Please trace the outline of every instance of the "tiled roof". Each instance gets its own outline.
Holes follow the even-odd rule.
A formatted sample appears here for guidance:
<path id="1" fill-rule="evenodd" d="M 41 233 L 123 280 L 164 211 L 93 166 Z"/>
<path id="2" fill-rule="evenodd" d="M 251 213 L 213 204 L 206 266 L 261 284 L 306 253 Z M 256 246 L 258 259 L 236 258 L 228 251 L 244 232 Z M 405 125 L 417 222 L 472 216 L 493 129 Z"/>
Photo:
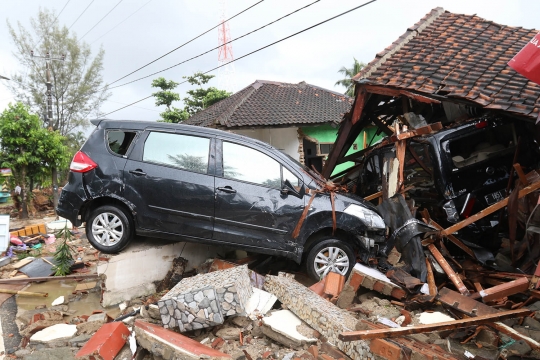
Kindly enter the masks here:
<path id="1" fill-rule="evenodd" d="M 497 24 L 474 15 L 464 15 L 451 13 L 440 8 L 435 8 L 387 48 L 376 56 L 354 79 L 362 83 L 387 86 L 395 88 L 413 90 L 419 93 L 444 95 L 450 98 L 466 99 L 486 108 L 504 110 L 518 115 L 536 118 L 540 107 L 540 86 L 528 80 L 511 68 L 507 64 L 538 31 Z"/>
<path id="2" fill-rule="evenodd" d="M 233 128 L 238 127 L 299 125 L 308 124 L 340 123 L 344 114 L 348 112 L 353 100 L 345 95 L 302 82 L 293 84 L 258 80 L 252 84 L 229 97 L 197 113 L 183 123 L 188 124 L 209 127 Z"/>

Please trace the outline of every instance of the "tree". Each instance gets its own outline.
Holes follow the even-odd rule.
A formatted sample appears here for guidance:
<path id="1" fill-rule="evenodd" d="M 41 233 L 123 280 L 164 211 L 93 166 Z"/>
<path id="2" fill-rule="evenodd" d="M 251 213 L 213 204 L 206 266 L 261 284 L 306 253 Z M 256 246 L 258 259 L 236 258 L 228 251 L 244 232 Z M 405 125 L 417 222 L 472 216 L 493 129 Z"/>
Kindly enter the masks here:
<path id="1" fill-rule="evenodd" d="M 345 95 L 352 97 L 354 97 L 355 84 L 352 78 L 357 74 L 364 68 L 365 64 L 359 61 L 353 57 L 354 61 L 353 66 L 350 68 L 343 67 L 337 72 L 344 75 L 345 78 L 336 82 L 335 85 L 338 85 L 346 87 Z"/>
<path id="2" fill-rule="evenodd" d="M 1 166 L 11 168 L 15 181 L 22 188 L 20 193 L 22 208 L 21 218 L 28 218 L 27 200 L 28 184 L 46 172 L 50 173 L 52 168 L 64 166 L 69 160 L 67 149 L 63 144 L 64 138 L 58 132 L 43 128 L 38 116 L 29 112 L 29 107 L 19 102 L 14 105 L 10 104 L 6 110 L 0 115 L 0 133 L 1 145 L 0 150 Z"/>
<path id="3" fill-rule="evenodd" d="M 212 87 L 204 89 L 202 85 L 207 83 L 216 76 L 212 75 L 206 75 L 200 72 L 198 72 L 191 76 L 183 77 L 192 85 L 198 85 L 200 88 L 187 91 L 190 96 L 183 99 L 185 106 L 185 110 L 191 115 L 212 105 L 213 104 L 230 96 L 232 93 Z"/>
<path id="4" fill-rule="evenodd" d="M 156 100 L 156 106 L 166 105 L 167 108 L 164 112 L 160 113 L 163 122 L 174 123 L 179 123 L 189 118 L 189 113 L 185 110 L 176 108 L 171 106 L 173 101 L 177 101 L 181 99 L 178 93 L 172 91 L 179 85 L 173 81 L 167 81 L 165 78 L 161 77 L 152 81 L 151 87 L 162 89 L 161 90 L 152 94 Z"/>
<path id="5" fill-rule="evenodd" d="M 54 12 L 45 9 L 39 11 L 37 18 L 31 18 L 31 29 L 26 29 L 19 22 L 17 30 L 7 21 L 10 35 L 16 47 L 14 57 L 26 68 L 20 73 L 11 74 L 12 81 L 7 83 L 14 93 L 17 100 L 27 104 L 35 112 L 39 114 L 47 114 L 46 77 L 46 61 L 31 56 L 31 50 L 37 55 L 45 56 L 48 52 L 52 57 L 65 56 L 65 61 L 49 61 L 52 84 L 52 107 L 54 120 L 45 125 L 65 136 L 78 127 L 88 126 L 88 118 L 92 113 L 98 118 L 100 105 L 111 95 L 107 93 L 107 85 L 104 86 L 102 76 L 104 51 L 102 48 L 93 59 L 89 44 L 78 40 L 76 34 L 70 32 L 68 28 L 56 22 L 57 18 Z"/>
<path id="6" fill-rule="evenodd" d="M 54 12 L 45 9 L 38 12 L 37 18 L 31 18 L 31 30 L 26 29 L 19 22 L 17 31 L 7 20 L 10 35 L 16 47 L 14 57 L 26 68 L 19 74 L 12 74 L 12 80 L 8 84 L 16 99 L 29 106 L 35 112 L 42 115 L 43 125 L 65 136 L 79 127 L 84 127 L 88 125 L 88 117 L 92 114 L 99 118 L 99 107 L 109 96 L 106 84 L 104 87 L 102 76 L 104 51 L 102 48 L 93 59 L 89 45 L 78 40 L 76 34 L 70 33 L 68 28 L 57 23 L 57 17 Z M 47 65 L 50 69 L 52 88 L 52 119 L 48 119 L 46 87 L 47 79 Z M 52 167 L 53 203 L 56 208 L 58 200 L 58 169 Z M 51 57 L 64 56 L 64 61 L 56 61 L 37 59 L 31 56 L 32 51 L 37 55 L 44 56 L 48 53 Z"/>

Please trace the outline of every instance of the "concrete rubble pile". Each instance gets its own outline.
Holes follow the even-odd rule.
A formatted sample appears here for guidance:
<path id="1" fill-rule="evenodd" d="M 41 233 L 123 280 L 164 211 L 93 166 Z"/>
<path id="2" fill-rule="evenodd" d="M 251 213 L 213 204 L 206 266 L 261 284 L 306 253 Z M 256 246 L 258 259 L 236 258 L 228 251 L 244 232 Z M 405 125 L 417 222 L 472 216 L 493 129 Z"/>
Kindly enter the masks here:
<path id="1" fill-rule="evenodd" d="M 485 359 L 540 358 L 540 303 L 531 297 L 519 306 L 509 307 L 501 306 L 500 298 L 530 295 L 530 289 L 509 295 L 508 285 L 497 301 L 483 301 L 482 296 L 467 296 L 444 286 L 438 286 L 437 295 L 432 296 L 409 276 L 397 275 L 400 263 L 386 274 L 372 267 L 357 264 L 347 278 L 337 273 L 330 273 L 319 282 L 307 287 L 303 283 L 312 283 L 301 273 L 284 273 L 262 276 L 250 269 L 248 260 L 237 260 L 241 264 L 215 259 L 198 267 L 199 275 L 195 271 L 185 272 L 183 278 L 170 289 L 121 303 L 113 320 L 110 309 L 83 316 L 70 309 L 75 302 L 59 298 L 59 304 L 20 313 L 18 319 L 22 341 L 20 348 L 9 356 L 26 359 L 57 358 L 148 359 L 325 359 Z M 399 285 L 395 279 L 407 280 Z"/>

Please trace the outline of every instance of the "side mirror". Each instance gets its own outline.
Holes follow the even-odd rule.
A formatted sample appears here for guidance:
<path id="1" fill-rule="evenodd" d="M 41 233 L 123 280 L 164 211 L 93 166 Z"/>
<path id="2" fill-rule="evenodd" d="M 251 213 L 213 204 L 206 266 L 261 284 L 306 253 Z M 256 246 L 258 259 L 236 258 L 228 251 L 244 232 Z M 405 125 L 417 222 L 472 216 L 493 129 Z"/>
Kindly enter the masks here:
<path id="1" fill-rule="evenodd" d="M 283 186 L 281 190 L 281 195 L 286 195 L 291 194 L 297 197 L 302 198 L 305 194 L 305 187 L 303 183 L 302 184 L 299 190 L 298 190 L 292 185 L 288 179 L 286 179 Z"/>

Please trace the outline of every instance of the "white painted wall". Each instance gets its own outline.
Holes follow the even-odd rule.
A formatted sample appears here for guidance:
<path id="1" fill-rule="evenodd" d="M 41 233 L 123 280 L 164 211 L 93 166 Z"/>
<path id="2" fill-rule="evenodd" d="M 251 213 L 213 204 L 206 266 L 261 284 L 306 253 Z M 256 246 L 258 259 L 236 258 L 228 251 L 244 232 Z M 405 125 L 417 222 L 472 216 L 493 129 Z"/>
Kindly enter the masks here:
<path id="1" fill-rule="evenodd" d="M 299 146 L 297 129 L 295 126 L 290 128 L 271 128 L 259 129 L 237 130 L 231 132 L 242 135 L 266 142 L 289 155 L 298 161 L 300 159 L 300 155 L 298 152 L 298 146 Z"/>
<path id="2" fill-rule="evenodd" d="M 198 266 L 209 258 L 214 258 L 218 252 L 216 247 L 194 243 L 179 242 L 175 243 L 165 243 L 160 240 L 138 237 L 127 249 L 117 255 L 113 255 L 108 262 L 99 262 L 97 270 L 99 275 L 105 275 L 105 286 L 106 290 L 103 294 L 102 305 L 106 307 L 156 292 L 154 282 L 163 280 L 170 269 L 174 258 L 180 256 L 188 260 L 186 272 Z"/>

